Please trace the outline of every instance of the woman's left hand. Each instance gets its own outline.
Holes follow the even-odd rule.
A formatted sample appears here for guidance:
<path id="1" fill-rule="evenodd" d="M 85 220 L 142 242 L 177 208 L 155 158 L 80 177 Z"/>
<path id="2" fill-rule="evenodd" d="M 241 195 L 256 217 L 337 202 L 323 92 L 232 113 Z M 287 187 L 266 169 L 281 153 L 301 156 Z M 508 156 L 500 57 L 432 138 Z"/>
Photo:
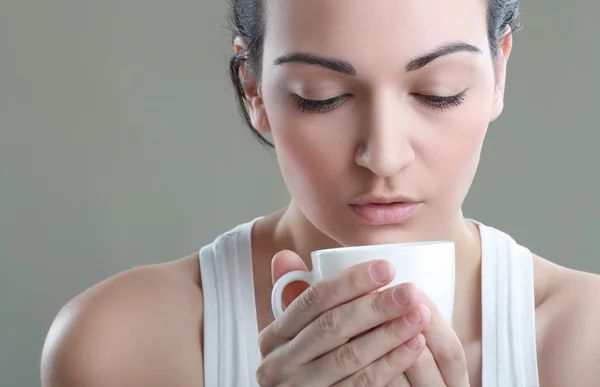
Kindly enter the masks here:
<path id="1" fill-rule="evenodd" d="M 423 332 L 426 340 L 426 347 L 420 356 L 406 372 L 395 379 L 392 383 L 388 384 L 389 387 L 470 387 L 466 359 L 463 347 L 456 334 L 438 310 L 434 303 L 421 291 L 422 302 L 429 308 L 431 315 L 431 322 Z"/>

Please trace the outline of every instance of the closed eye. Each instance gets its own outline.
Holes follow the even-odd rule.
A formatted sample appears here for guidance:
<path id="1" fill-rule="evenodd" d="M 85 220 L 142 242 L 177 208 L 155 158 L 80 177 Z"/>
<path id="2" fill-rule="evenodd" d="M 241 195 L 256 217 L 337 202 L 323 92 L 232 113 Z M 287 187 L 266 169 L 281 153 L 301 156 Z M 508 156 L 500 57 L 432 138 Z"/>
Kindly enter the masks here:
<path id="1" fill-rule="evenodd" d="M 329 112 L 337 108 L 343 104 L 346 100 L 348 99 L 344 96 L 335 97 L 324 100 L 312 100 L 301 97 L 297 95 L 293 95 L 299 108 L 303 112 L 307 112 L 324 113 Z"/>
<path id="2" fill-rule="evenodd" d="M 432 95 L 414 94 L 415 98 L 421 103 L 430 108 L 437 110 L 442 110 L 453 107 L 461 105 L 464 101 L 466 94 L 466 90 L 461 93 L 453 96 L 442 96 Z"/>

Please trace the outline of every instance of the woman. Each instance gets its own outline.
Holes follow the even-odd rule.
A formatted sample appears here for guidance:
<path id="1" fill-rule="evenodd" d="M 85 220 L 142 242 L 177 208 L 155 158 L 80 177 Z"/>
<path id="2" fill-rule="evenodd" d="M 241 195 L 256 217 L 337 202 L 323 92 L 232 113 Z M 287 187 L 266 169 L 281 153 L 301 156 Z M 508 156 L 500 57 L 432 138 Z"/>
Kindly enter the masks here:
<path id="1" fill-rule="evenodd" d="M 235 53 L 230 69 L 246 119 L 257 136 L 271 132 L 284 180 L 293 198 L 287 208 L 235 227 L 196 254 L 176 261 L 127 271 L 96 285 L 71 301 L 59 314 L 48 335 L 41 363 L 44 387 L 141 386 L 453 386 L 535 386 L 554 387 L 599 385 L 600 338 L 597 334 L 600 284 L 599 276 L 565 269 L 530 253 L 504 233 L 463 217 L 461 207 L 474 176 L 488 125 L 502 112 L 507 63 L 518 13 L 517 0 L 371 0 L 235 0 L 233 6 Z M 296 284 L 286 289 L 287 311 L 274 322 L 269 298 L 273 282 L 290 270 L 308 270 L 311 250 L 338 246 L 376 244 L 442 239 L 455 241 L 457 262 L 455 307 L 452 325 L 447 324 L 427 296 L 410 283 L 373 293 L 388 282 L 394 273 L 384 261 L 359 265 L 309 288 Z"/>

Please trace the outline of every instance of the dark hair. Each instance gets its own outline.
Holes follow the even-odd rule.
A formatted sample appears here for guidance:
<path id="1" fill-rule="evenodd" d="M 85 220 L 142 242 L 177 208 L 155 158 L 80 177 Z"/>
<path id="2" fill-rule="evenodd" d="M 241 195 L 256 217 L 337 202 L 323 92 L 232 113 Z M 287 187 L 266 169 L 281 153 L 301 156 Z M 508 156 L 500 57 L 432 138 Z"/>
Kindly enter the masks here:
<path id="1" fill-rule="evenodd" d="M 237 53 L 230 59 L 229 68 L 231 81 L 235 89 L 239 109 L 242 117 L 254 136 L 264 145 L 273 148 L 273 144 L 262 136 L 253 126 L 246 105 L 246 97 L 243 83 L 240 74 L 240 66 L 244 65 L 247 73 L 252 73 L 256 81 L 260 83 L 262 58 L 263 54 L 265 25 L 264 14 L 264 0 L 231 0 L 231 7 L 229 20 L 232 33 L 234 38 L 239 36 L 243 39 L 246 45 L 244 49 Z M 519 0 L 488 0 L 487 12 L 488 38 L 492 57 L 496 59 L 500 45 L 509 26 L 514 33 L 519 27 Z"/>

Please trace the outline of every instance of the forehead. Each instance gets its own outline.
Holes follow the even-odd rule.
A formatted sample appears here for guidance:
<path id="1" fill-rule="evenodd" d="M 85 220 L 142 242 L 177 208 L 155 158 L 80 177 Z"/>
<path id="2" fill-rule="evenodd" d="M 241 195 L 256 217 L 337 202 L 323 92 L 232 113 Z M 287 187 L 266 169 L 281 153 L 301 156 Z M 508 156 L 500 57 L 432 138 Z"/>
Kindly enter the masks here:
<path id="1" fill-rule="evenodd" d="M 486 16 L 487 0 L 266 0 L 266 10 L 265 60 L 293 51 L 306 51 L 345 59 L 358 64 L 371 61 L 381 66 L 386 63 L 407 60 L 448 42 L 461 41 L 475 45 L 486 53 L 487 37 L 487 21 Z"/>

